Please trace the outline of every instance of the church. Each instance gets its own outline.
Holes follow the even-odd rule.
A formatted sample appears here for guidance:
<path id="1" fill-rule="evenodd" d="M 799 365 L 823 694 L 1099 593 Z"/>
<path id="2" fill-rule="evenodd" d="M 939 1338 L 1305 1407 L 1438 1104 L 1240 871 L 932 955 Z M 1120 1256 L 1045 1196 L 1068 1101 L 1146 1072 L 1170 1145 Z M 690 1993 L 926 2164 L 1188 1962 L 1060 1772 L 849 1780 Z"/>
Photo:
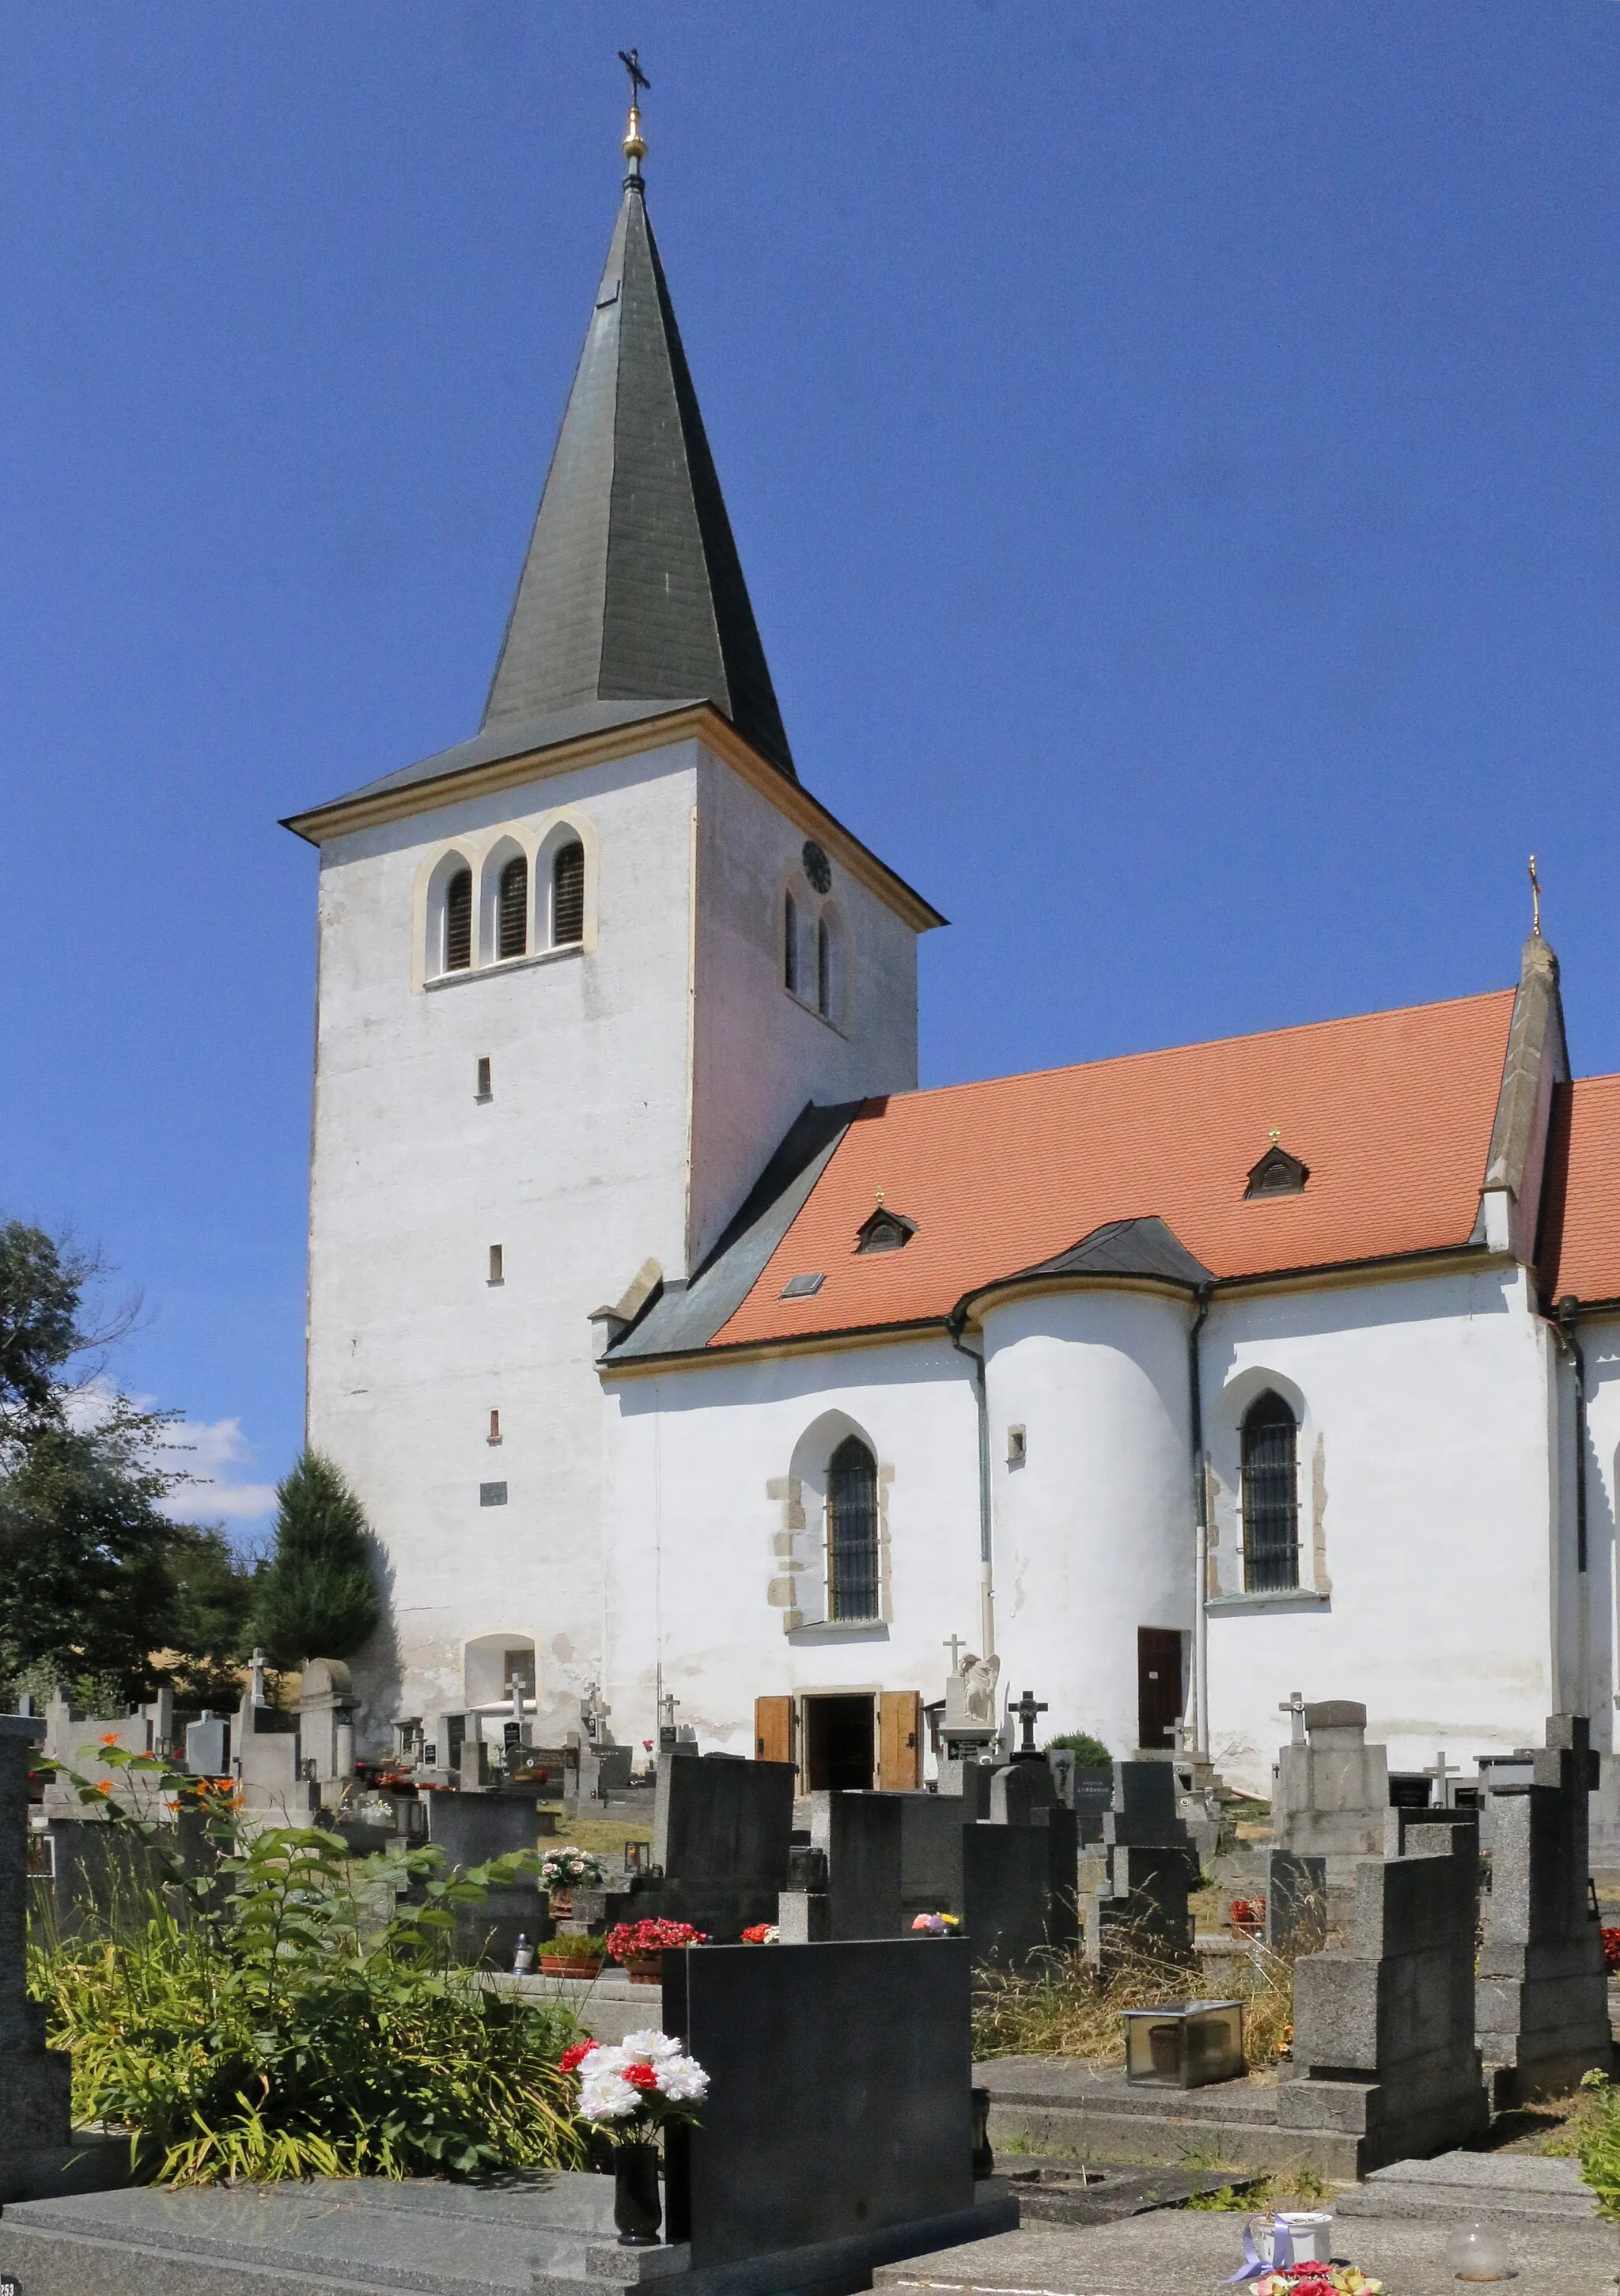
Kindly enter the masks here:
<path id="1" fill-rule="evenodd" d="M 597 1691 L 621 1742 L 687 1725 L 704 1748 L 795 1760 L 804 1786 L 927 1784 L 945 1677 L 978 1659 L 1043 1703 L 1046 1732 L 1090 1731 L 1114 1752 L 1197 1746 L 1240 1788 L 1264 1794 L 1289 1693 L 1361 1700 L 1397 1769 L 1538 1743 L 1550 1711 L 1590 1713 L 1611 1803 L 1620 1631 L 1615 1547 L 1620 1423 L 1620 1077 L 1572 1079 L 1554 953 L 1538 929 L 1485 995 L 941 1089 L 917 1089 L 917 939 L 945 920 L 806 787 L 780 712 L 647 211 L 640 120 L 632 111 L 621 205 L 479 729 L 470 740 L 290 818 L 319 853 L 319 952 L 309 1245 L 307 1433 L 360 1493 L 382 1554 L 389 1620 L 354 1666 L 370 1746 L 412 1720 L 499 1741 L 517 1680 L 541 1742 L 555 1743 Z"/>

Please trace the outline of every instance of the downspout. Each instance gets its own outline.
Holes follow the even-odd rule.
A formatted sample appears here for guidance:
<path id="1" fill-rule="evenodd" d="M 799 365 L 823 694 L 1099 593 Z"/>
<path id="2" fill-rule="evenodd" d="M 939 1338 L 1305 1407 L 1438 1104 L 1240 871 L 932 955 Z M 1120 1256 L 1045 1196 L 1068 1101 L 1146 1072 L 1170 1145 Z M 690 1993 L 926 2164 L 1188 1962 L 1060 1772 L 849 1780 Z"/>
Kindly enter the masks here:
<path id="1" fill-rule="evenodd" d="M 1207 1477 L 1203 1431 L 1199 1338 L 1208 1313 L 1213 1285 L 1207 1283 L 1197 1287 L 1198 1309 L 1189 1334 L 1190 1428 L 1196 1531 L 1195 1550 L 1194 1666 L 1196 1755 L 1202 1760 L 1209 1759 L 1209 1731 L 1207 1597 L 1209 1539 Z"/>
<path id="2" fill-rule="evenodd" d="M 986 1659 L 995 1654 L 993 1566 L 991 1454 L 983 1340 L 978 1350 L 965 1344 L 961 1335 L 966 1318 L 959 1308 L 948 1319 L 947 1328 L 953 1346 L 973 1365 L 978 1420 L 981 1582 L 981 1631 Z"/>

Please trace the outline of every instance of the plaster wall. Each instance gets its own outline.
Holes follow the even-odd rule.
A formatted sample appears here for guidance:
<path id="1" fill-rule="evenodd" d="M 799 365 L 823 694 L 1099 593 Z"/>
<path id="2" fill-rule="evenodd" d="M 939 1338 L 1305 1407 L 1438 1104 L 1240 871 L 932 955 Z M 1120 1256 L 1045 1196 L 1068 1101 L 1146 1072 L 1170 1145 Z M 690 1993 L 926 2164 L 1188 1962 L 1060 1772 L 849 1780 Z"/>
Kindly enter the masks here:
<path id="1" fill-rule="evenodd" d="M 1138 1742 L 1138 1628 L 1191 1628 L 1194 1611 L 1194 1546 L 1187 1340 L 1192 1310 L 1178 1297 L 1101 1289 L 1015 1299 L 984 1316 L 991 1442 L 997 1643 L 1003 1660 L 1003 1685 L 1015 1696 L 1027 1685 L 1050 1703 L 1042 1733 L 1090 1730 L 1119 1758 Z M 1012 1464 L 1009 1431 L 1025 1429 L 1026 1457 Z"/>
<path id="2" fill-rule="evenodd" d="M 1591 1714 L 1594 1744 L 1611 1753 L 1620 1742 L 1616 1724 L 1616 1693 L 1620 1692 L 1620 1575 L 1616 1572 L 1617 1469 L 1620 1465 L 1620 1318 L 1575 1327 L 1586 1364 L 1587 1428 L 1584 1466 L 1587 1521 L 1587 1571 L 1576 1578 L 1576 1686 L 1585 1692 L 1576 1709 Z M 1568 1398 L 1563 1429 L 1569 1449 L 1567 1513 L 1574 1513 L 1575 1439 L 1574 1382 L 1571 1368 L 1560 1365 L 1560 1386 Z"/>
<path id="3" fill-rule="evenodd" d="M 711 1248 L 806 1101 L 825 1104 L 915 1088 L 917 1078 L 917 964 L 914 930 L 835 860 L 830 890 L 822 896 L 805 876 L 803 831 L 721 760 L 703 750 L 700 760 L 691 1253 L 696 1265 Z M 814 927 L 825 910 L 834 936 L 830 1014 L 817 1011 Z M 799 926 L 800 995 L 785 987 L 784 921 L 788 891 L 793 891 Z"/>
<path id="4" fill-rule="evenodd" d="M 1442 1747 L 1454 1764 L 1539 1741 L 1557 1690 L 1559 1590 L 1573 1562 L 1560 1521 L 1551 1346 L 1520 1268 L 1501 1267 L 1478 1273 L 1215 1301 L 1201 1338 L 1201 1365 L 1213 1508 L 1209 1642 L 1211 1750 L 1231 1783 L 1262 1795 L 1286 1726 L 1275 1710 L 1291 1691 L 1365 1702 L 1370 1740 L 1387 1743 L 1392 1768 L 1426 1767 Z M 1244 1595 L 1240 1550 L 1240 1424 L 1248 1405 L 1269 1385 L 1288 1397 L 1299 1421 L 1300 1591 L 1291 1595 Z"/>
<path id="5" fill-rule="evenodd" d="M 750 1754 L 755 1698 L 781 1693 L 917 1689 L 928 1702 L 943 1697 L 951 1635 L 973 1642 L 979 1612 L 977 1409 L 970 1365 L 942 1339 L 752 1361 L 718 1359 L 700 1369 L 615 1380 L 606 1393 L 605 1575 L 608 1590 L 608 1674 L 619 1736 L 652 1735 L 658 1674 L 705 1747 Z M 849 1432 L 862 1434 L 879 1462 L 883 1617 L 873 1626 L 815 1623 L 814 1585 L 824 1582 L 821 1505 L 827 1458 Z"/>

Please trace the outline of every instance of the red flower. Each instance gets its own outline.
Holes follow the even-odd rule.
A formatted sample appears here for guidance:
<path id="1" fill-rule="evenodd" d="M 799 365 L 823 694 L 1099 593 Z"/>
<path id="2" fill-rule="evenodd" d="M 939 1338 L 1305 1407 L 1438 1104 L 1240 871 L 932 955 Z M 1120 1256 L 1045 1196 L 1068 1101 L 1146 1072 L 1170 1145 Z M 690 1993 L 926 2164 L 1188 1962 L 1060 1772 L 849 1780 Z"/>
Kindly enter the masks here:
<path id="1" fill-rule="evenodd" d="M 633 2087 L 644 2091 L 654 2090 L 657 2085 L 656 2072 L 650 2063 L 642 2062 L 625 2067 L 621 2078 Z"/>
<path id="2" fill-rule="evenodd" d="M 585 2058 L 601 2045 L 594 2040 L 589 2039 L 572 2046 L 564 2052 L 560 2060 L 560 2070 L 565 2074 L 574 2073 L 580 2066 Z"/>
<path id="3" fill-rule="evenodd" d="M 1606 1926 L 1600 1930 L 1606 1972 L 1611 1975 L 1620 1975 L 1620 1925 Z"/>

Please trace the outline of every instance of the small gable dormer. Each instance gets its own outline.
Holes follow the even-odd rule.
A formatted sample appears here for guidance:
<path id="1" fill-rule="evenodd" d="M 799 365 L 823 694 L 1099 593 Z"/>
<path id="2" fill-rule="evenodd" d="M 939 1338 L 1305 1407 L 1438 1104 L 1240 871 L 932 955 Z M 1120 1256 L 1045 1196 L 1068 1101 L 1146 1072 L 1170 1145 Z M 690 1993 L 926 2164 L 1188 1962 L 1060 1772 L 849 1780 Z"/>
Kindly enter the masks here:
<path id="1" fill-rule="evenodd" d="M 904 1248 L 917 1231 L 917 1224 L 884 1205 L 880 1199 L 879 1205 L 857 1230 L 855 1250 L 859 1255 L 897 1251 Z"/>
<path id="2" fill-rule="evenodd" d="M 1281 1146 L 1278 1134 L 1272 1133 L 1270 1147 L 1248 1173 L 1244 1195 L 1245 1201 L 1303 1192 L 1309 1177 L 1309 1167 Z"/>

